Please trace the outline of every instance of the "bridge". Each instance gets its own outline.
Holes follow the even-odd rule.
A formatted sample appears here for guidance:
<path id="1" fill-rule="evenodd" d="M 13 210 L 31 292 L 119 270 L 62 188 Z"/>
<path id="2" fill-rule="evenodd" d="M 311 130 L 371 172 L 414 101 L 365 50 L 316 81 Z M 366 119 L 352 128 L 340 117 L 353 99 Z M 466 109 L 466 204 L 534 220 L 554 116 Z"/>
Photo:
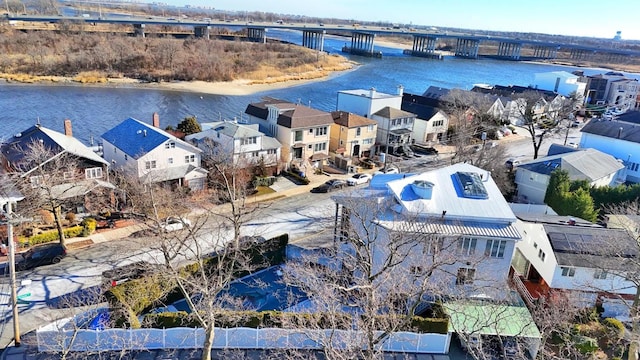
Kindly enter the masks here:
<path id="1" fill-rule="evenodd" d="M 109 24 L 132 25 L 135 35 L 145 37 L 145 26 L 150 25 L 181 27 L 192 27 L 194 36 L 210 39 L 210 28 L 247 29 L 247 37 L 250 41 L 265 42 L 268 29 L 279 29 L 302 31 L 302 46 L 312 49 L 322 51 L 324 47 L 324 38 L 327 33 L 336 33 L 351 34 L 351 45 L 342 50 L 356 54 L 368 56 L 376 56 L 374 49 L 374 38 L 379 35 L 402 36 L 411 35 L 413 39 L 412 48 L 403 51 L 407 54 L 420 57 L 441 57 L 436 47 L 439 41 L 447 39 L 455 39 L 454 55 L 459 57 L 476 59 L 480 57 L 479 50 L 481 43 L 495 43 L 496 53 L 491 55 L 482 55 L 498 59 L 520 61 L 518 60 L 555 59 L 560 51 L 569 53 L 569 58 L 575 60 L 589 60 L 597 54 L 604 57 L 609 61 L 621 61 L 630 57 L 640 57 L 640 51 L 574 44 L 472 34 L 468 33 L 452 33 L 433 30 L 401 29 L 355 25 L 310 24 L 304 23 L 284 23 L 248 22 L 213 20 L 201 20 L 149 17 L 97 16 L 82 17 L 65 16 L 6 15 L 5 19 L 9 21 L 40 22 L 48 23 L 71 22 L 93 24 Z M 523 54 L 524 48 L 528 48 L 528 56 Z"/>

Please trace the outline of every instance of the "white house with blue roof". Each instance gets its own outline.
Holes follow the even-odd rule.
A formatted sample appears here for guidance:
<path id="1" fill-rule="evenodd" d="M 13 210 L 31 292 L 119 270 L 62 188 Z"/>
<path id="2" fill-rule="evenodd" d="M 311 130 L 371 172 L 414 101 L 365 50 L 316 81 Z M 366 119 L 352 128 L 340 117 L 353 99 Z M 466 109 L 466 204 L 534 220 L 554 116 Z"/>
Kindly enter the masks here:
<path id="1" fill-rule="evenodd" d="M 365 242 L 370 241 L 373 233 L 377 244 L 387 244 L 379 247 L 379 261 L 383 260 L 389 244 L 399 241 L 412 247 L 402 262 L 405 276 L 427 276 L 434 291 L 469 295 L 482 293 L 496 298 L 505 297 L 510 264 L 516 243 L 521 240 L 522 236 L 516 225 L 517 219 L 488 172 L 469 164 L 460 163 L 420 174 L 375 175 L 370 188 L 333 197 L 336 202 L 336 228 L 337 240 L 356 237 Z"/>
<path id="2" fill-rule="evenodd" d="M 119 169 L 136 174 L 144 183 L 173 183 L 179 186 L 187 186 L 193 190 L 199 190 L 205 187 L 207 175 L 207 171 L 201 167 L 201 156 L 202 150 L 160 129 L 159 122 L 154 119 L 155 127 L 133 118 L 128 118 L 102 135 L 104 159 L 110 163 L 114 169 Z"/>

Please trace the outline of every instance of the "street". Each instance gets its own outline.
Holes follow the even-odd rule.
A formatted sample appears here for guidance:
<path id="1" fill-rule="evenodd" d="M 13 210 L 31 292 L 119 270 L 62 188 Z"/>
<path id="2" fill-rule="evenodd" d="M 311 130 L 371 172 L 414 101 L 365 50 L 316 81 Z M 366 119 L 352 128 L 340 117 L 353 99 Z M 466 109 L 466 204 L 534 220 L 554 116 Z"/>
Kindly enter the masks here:
<path id="1" fill-rule="evenodd" d="M 85 305 L 96 306 L 102 272 L 114 267 L 141 260 L 152 262 L 162 262 L 159 251 L 153 249 L 145 239 L 126 238 L 93 245 L 87 248 L 70 251 L 68 256 L 56 265 L 42 267 L 18 273 L 18 289 L 21 330 L 24 333 L 60 318 L 70 316 L 79 309 L 68 309 L 69 305 Z M 306 192 L 295 196 L 286 196 L 275 201 L 265 203 L 242 227 L 242 235 L 270 238 L 285 233 L 289 234 L 291 243 L 332 227 L 335 206 L 330 196 L 336 193 L 322 194 L 314 194 Z M 12 340 L 13 334 L 8 278 L 3 278 L 0 282 L 0 310 L 5 315 L 0 325 L 0 345 L 4 347 Z M 506 148 L 506 155 L 521 162 L 533 159 L 533 149 L 530 138 L 521 135 L 527 131 L 522 130 L 517 139 L 504 139 L 498 142 Z M 398 164 L 402 172 L 419 172 L 448 164 L 446 154 L 425 156 L 409 160 L 404 160 Z M 198 234 L 198 243 L 209 247 L 207 251 L 213 251 L 220 238 L 231 238 L 230 228 L 225 235 L 219 227 L 211 222 L 203 225 Z M 571 128 L 569 133 L 548 134 L 540 150 L 539 157 L 545 156 L 551 143 L 563 144 L 567 135 L 567 142 L 580 143 L 580 133 L 578 128 Z M 351 187 L 341 191 L 351 191 Z"/>

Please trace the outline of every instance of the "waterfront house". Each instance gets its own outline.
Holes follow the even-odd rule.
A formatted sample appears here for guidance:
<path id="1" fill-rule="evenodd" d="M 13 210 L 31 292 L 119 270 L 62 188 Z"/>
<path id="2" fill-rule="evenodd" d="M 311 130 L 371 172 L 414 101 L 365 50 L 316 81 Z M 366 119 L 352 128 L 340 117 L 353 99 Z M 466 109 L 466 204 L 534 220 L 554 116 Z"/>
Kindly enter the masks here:
<path id="1" fill-rule="evenodd" d="M 206 153 L 215 156 L 219 159 L 228 161 L 236 166 L 245 167 L 251 167 L 261 164 L 272 174 L 278 173 L 278 166 L 281 156 L 281 144 L 274 138 L 266 135 L 258 130 L 258 125 L 240 124 L 233 121 L 218 121 L 220 122 L 205 123 L 201 124 L 203 131 L 186 136 L 186 140 L 195 145 Z"/>
<path id="2" fill-rule="evenodd" d="M 587 84 L 583 79 L 576 75 L 565 71 L 551 71 L 553 72 L 536 73 L 534 76 L 534 80 L 530 87 L 535 89 L 555 92 L 568 98 L 573 93 L 582 99 L 584 97 Z"/>
<path id="3" fill-rule="evenodd" d="M 145 183 L 167 184 L 179 187 L 187 187 L 193 190 L 200 190 L 205 188 L 207 175 L 207 171 L 201 167 L 201 156 L 202 150 L 174 136 L 159 128 L 160 124 L 158 116 L 154 114 L 152 126 L 133 118 L 126 119 L 102 135 L 103 149 L 103 157 L 111 164 L 112 168 L 123 171 L 135 176 Z"/>
<path id="4" fill-rule="evenodd" d="M 581 79 L 587 83 L 585 93 L 587 105 L 605 107 L 612 107 L 622 112 L 637 109 L 637 105 L 638 95 L 640 95 L 640 84 L 637 79 L 629 78 L 619 72 L 606 72 L 608 73 L 586 76 Z"/>
<path id="5" fill-rule="evenodd" d="M 592 187 L 611 186 L 616 186 L 623 183 L 626 173 L 623 163 L 612 156 L 595 149 L 587 148 L 539 158 L 534 160 L 522 163 L 515 169 L 515 183 L 517 187 L 517 198 L 523 202 L 535 204 L 543 204 L 548 185 L 552 172 L 558 169 L 568 172 L 570 180 L 587 180 Z"/>
<path id="6" fill-rule="evenodd" d="M 306 106 L 272 98 L 265 98 L 261 102 L 249 104 L 244 112 L 249 116 L 249 124 L 258 124 L 260 131 L 277 139 L 282 145 L 282 159 L 285 163 L 293 165 L 303 170 L 309 167 L 321 167 L 329 157 L 330 128 L 334 121 L 330 113 L 314 109 Z"/>
<path id="7" fill-rule="evenodd" d="M 401 267 L 406 274 L 413 274 L 418 279 L 426 275 L 438 294 L 452 294 L 467 296 L 480 293 L 499 299 L 504 298 L 512 255 L 516 244 L 523 237 L 515 224 L 517 219 L 488 172 L 468 164 L 459 163 L 450 166 L 418 174 L 375 175 L 369 188 L 346 194 L 333 196 L 336 203 L 335 233 L 348 249 L 350 238 L 365 243 L 375 241 L 376 253 L 374 266 L 383 266 L 386 246 L 402 243 L 411 248 L 401 262 Z"/>
<path id="8" fill-rule="evenodd" d="M 413 127 L 412 140 L 419 144 L 435 144 L 445 139 L 449 124 L 449 118 L 447 114 L 439 108 L 431 105 L 432 103 L 429 99 L 423 96 L 404 93 L 402 100 L 401 110 L 416 114 Z"/>
<path id="9" fill-rule="evenodd" d="M 376 140 L 378 123 L 374 120 L 345 111 L 331 111 L 334 122 L 331 126 L 329 150 L 331 153 L 338 154 L 343 157 L 348 158 L 352 157 L 358 158 L 364 154 L 368 155 Z"/>
<path id="10" fill-rule="evenodd" d="M 387 153 L 394 153 L 398 152 L 398 148 L 404 148 L 402 153 L 406 153 L 409 145 L 413 143 L 412 139 L 413 129 L 416 117 L 415 114 L 395 108 L 389 107 L 384 107 L 371 115 L 371 118 L 377 121 L 378 127 L 376 142 L 380 145 L 380 149 Z"/>
<path id="11" fill-rule="evenodd" d="M 527 235 L 517 244 L 512 263 L 513 280 L 524 299 L 531 304 L 540 300 L 545 301 L 557 296 L 568 296 L 578 307 L 591 307 L 597 304 L 602 305 L 605 317 L 617 317 L 623 320 L 628 319 L 630 306 L 637 287 L 625 277 L 626 272 L 636 266 L 638 254 L 638 245 L 626 230 L 605 228 L 578 218 L 550 215 L 517 213 L 521 221 L 521 230 Z"/>
<path id="12" fill-rule="evenodd" d="M 46 187 L 55 198 L 67 200 L 75 209 L 68 208 L 75 212 L 83 212 L 91 207 L 91 203 L 98 203 L 97 194 L 103 190 L 110 193 L 114 186 L 108 182 L 108 167 L 109 163 L 73 136 L 71 120 L 64 120 L 64 134 L 38 124 L 16 134 L 4 142 L 0 148 L 2 155 L 2 171 L 8 174 L 15 173 L 30 184 L 32 188 Z M 108 197 L 101 200 L 108 201 Z"/>
<path id="13" fill-rule="evenodd" d="M 401 107 L 403 92 L 403 86 L 398 86 L 396 94 L 389 94 L 377 91 L 374 87 L 368 90 L 360 89 L 338 91 L 337 98 L 337 105 L 336 110 L 347 111 L 365 117 L 369 118 L 378 111 L 386 107 L 400 109 Z"/>

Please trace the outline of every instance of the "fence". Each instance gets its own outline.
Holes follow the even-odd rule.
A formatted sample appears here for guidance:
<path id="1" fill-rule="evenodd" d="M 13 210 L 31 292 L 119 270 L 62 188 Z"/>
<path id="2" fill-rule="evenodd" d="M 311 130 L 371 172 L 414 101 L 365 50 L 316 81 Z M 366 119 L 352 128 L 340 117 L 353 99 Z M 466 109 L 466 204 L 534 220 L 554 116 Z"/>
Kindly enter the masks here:
<path id="1" fill-rule="evenodd" d="M 204 328 L 137 329 L 78 330 L 55 330 L 46 327 L 37 330 L 38 352 L 59 352 L 66 350 L 79 352 L 115 351 L 125 349 L 131 350 L 158 349 L 183 349 L 202 348 L 204 341 Z M 266 328 L 262 329 L 244 328 L 216 328 L 213 349 L 322 349 L 326 339 L 332 339 L 331 346 L 336 349 L 363 338 L 362 333 L 356 331 L 334 330 L 311 330 Z M 405 332 L 397 332 L 389 335 L 380 346 L 382 350 L 391 352 L 447 354 L 452 334 L 421 334 Z"/>

